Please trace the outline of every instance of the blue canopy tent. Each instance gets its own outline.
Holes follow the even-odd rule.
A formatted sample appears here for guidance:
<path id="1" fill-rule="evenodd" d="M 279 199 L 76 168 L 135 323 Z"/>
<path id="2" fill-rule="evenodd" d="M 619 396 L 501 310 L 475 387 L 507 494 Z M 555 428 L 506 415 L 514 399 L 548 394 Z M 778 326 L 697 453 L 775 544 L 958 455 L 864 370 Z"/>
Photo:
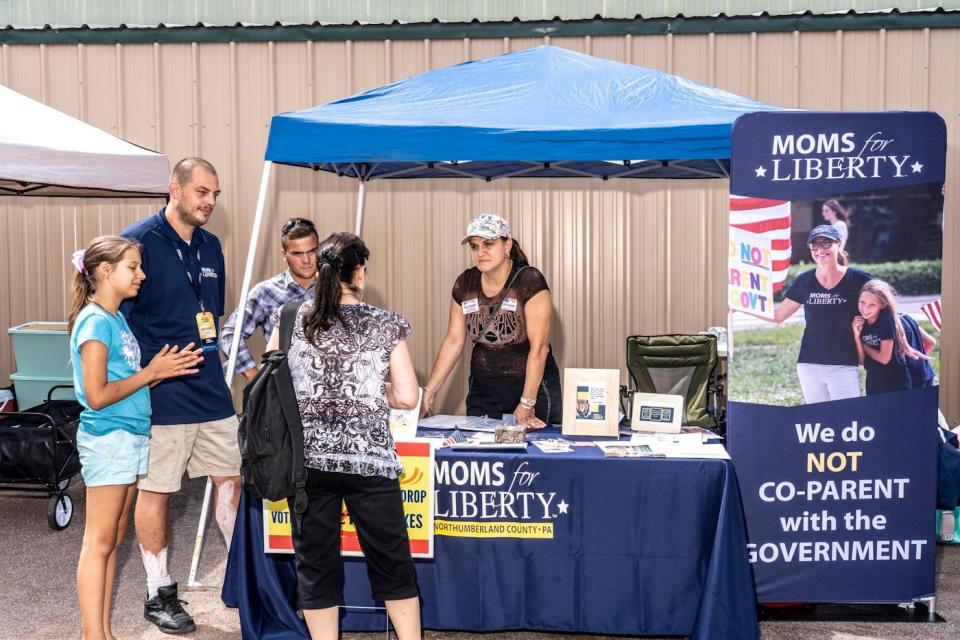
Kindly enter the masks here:
<path id="1" fill-rule="evenodd" d="M 728 178 L 731 128 L 735 119 L 746 113 L 780 109 L 670 74 L 546 45 L 431 71 L 317 107 L 273 116 L 238 310 L 242 322 L 272 163 L 307 167 L 359 179 L 355 233 L 361 234 L 365 183 L 377 179 L 448 178 L 476 178 L 488 181 L 501 178 L 586 177 L 609 178 Z M 238 343 L 235 337 L 228 363 L 228 385 L 233 376 Z"/>
<path id="2" fill-rule="evenodd" d="M 379 178 L 475 177 L 488 180 L 505 177 L 602 177 L 692 178 L 728 176 L 731 124 L 740 114 L 777 108 L 670 74 L 546 45 L 432 71 L 317 107 L 273 116 L 266 153 L 268 161 L 329 171 L 366 181 Z"/>
<path id="3" fill-rule="evenodd" d="M 775 107 L 666 73 L 546 45 L 431 71 L 317 107 L 275 115 L 271 122 L 264 166 L 238 306 L 237 327 L 243 324 L 272 163 L 306 167 L 359 179 L 355 233 L 361 233 L 366 182 L 377 179 L 476 178 L 488 181 L 501 178 L 728 178 L 732 123 L 745 113 L 780 109 Z M 228 386 L 232 385 L 240 336 L 237 331 L 230 347 L 226 377 Z M 195 556 L 189 580 L 193 585 L 197 564 Z M 198 540 L 202 534 L 205 516 L 199 524 Z"/>

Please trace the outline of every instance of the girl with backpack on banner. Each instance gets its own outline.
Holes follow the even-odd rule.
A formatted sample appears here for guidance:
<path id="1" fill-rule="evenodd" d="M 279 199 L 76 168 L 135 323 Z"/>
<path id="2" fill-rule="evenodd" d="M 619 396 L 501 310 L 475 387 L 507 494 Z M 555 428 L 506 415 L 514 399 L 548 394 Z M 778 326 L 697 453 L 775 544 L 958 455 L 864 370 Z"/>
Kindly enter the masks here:
<path id="1" fill-rule="evenodd" d="M 286 356 L 302 424 L 306 504 L 291 510 L 292 535 L 297 569 L 297 598 L 312 639 L 338 637 L 338 606 L 343 604 L 340 548 L 341 506 L 344 502 L 355 525 L 365 558 L 374 598 L 383 601 L 400 640 L 413 640 L 421 637 L 417 579 L 409 547 L 399 481 L 402 470 L 388 425 L 389 408 L 413 409 L 418 403 L 419 389 L 406 341 L 412 330 L 402 315 L 363 303 L 369 251 L 359 236 L 337 232 L 320 243 L 315 299 L 305 303 L 297 311 Z M 281 345 L 281 310 L 274 317 L 275 329 L 268 344 L 266 358 L 287 345 Z"/>
<path id="2" fill-rule="evenodd" d="M 915 351 L 921 354 L 929 354 L 936 345 L 936 339 L 926 332 L 913 317 L 905 314 L 900 314 L 900 318 L 907 344 Z M 935 372 L 928 357 L 919 357 L 915 358 L 907 358 L 907 365 L 911 378 L 911 388 L 919 388 L 932 386 L 936 383 Z"/>
<path id="3" fill-rule="evenodd" d="M 118 551 L 125 532 L 138 476 L 147 471 L 151 408 L 149 386 L 167 378 L 195 373 L 203 352 L 191 343 L 182 349 L 166 346 L 142 369 L 140 349 L 119 307 L 122 300 L 136 295 L 144 279 L 138 242 L 118 236 L 104 236 L 94 239 L 86 250 L 74 253 L 73 306 L 69 318 L 71 361 L 73 365 L 75 396 L 83 408 L 76 441 L 86 492 L 86 522 L 77 571 L 77 588 L 84 640 L 112 640 L 110 612 Z"/>
<path id="4" fill-rule="evenodd" d="M 908 389 L 918 386 L 925 386 L 924 381 L 919 380 L 917 385 L 912 384 L 911 367 L 908 363 L 912 360 L 930 360 L 927 355 L 911 346 L 904 329 L 905 322 L 896 309 L 896 294 L 890 285 L 882 280 L 872 279 L 865 283 L 861 289 L 858 301 L 859 315 L 852 320 L 852 327 L 859 360 L 866 370 L 866 395 Z"/>

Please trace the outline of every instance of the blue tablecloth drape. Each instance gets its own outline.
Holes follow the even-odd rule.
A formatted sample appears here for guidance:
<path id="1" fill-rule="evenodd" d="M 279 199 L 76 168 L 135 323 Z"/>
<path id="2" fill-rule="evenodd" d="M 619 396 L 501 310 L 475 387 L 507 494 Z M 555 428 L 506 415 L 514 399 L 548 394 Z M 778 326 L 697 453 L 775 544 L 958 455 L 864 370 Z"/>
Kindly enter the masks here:
<path id="1" fill-rule="evenodd" d="M 758 634 L 753 581 L 747 558 L 743 515 L 733 465 L 727 460 L 605 459 L 596 448 L 577 447 L 571 454 L 543 454 L 530 445 L 527 455 L 438 450 L 437 511 L 442 520 L 455 521 L 465 508 L 461 492 L 475 492 L 477 502 L 485 490 L 491 506 L 503 492 L 514 493 L 513 511 L 518 515 L 525 500 L 530 521 L 539 520 L 553 524 L 552 538 L 489 538 L 436 536 L 434 560 L 416 560 L 424 629 L 455 629 L 479 632 L 512 629 L 631 635 L 688 635 L 695 639 L 756 639 Z M 295 613 L 295 568 L 292 556 L 263 554 L 262 502 L 247 490 L 242 497 L 222 595 L 225 604 L 239 608 L 243 637 L 270 640 L 308 638 L 305 625 Z M 373 605 L 363 559 L 345 559 L 345 601 L 349 605 Z M 384 613 L 349 610 L 342 618 L 343 630 L 376 630 L 385 628 Z M 455 462 L 481 470 L 480 483 L 456 484 Z M 526 486 L 517 487 L 515 479 L 523 473 L 535 474 Z M 526 490 L 537 494 L 525 498 L 519 494 Z"/>

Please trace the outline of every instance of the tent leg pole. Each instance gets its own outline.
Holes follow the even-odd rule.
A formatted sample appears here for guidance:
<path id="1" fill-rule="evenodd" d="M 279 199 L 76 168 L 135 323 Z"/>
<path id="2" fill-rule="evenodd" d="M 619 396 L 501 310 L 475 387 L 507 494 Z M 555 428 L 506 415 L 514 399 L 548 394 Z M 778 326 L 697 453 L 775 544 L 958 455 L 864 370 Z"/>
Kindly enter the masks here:
<path id="1" fill-rule="evenodd" d="M 211 479 L 207 478 L 201 512 L 195 542 L 188 581 L 187 587 L 196 587 L 203 586 L 196 579 L 206 524 L 213 487 Z"/>
<path id="2" fill-rule="evenodd" d="M 247 258 L 241 288 L 240 297 L 237 308 L 237 317 L 233 339 L 230 346 L 226 376 L 226 381 L 228 388 L 232 388 L 232 382 L 235 371 L 237 355 L 241 338 L 241 329 L 245 318 L 245 307 L 249 291 L 262 221 L 267 191 L 268 191 L 272 162 L 266 161 L 264 165 L 260 187 L 248 250 Z"/>
<path id="3" fill-rule="evenodd" d="M 266 194 L 268 188 L 272 162 L 265 161 L 248 251 L 244 274 L 241 287 L 240 299 L 238 303 L 236 329 L 230 346 L 227 371 L 225 379 L 228 388 L 232 388 L 232 382 L 234 375 L 237 356 L 245 312 L 245 306 L 248 295 L 252 273 L 265 205 Z M 212 492 L 212 480 L 208 477 L 206 485 L 200 518 L 198 525 L 188 581 L 188 587 L 200 586 L 196 579 L 203 540 Z"/>
<path id="4" fill-rule="evenodd" d="M 362 228 L 363 218 L 365 203 L 365 189 L 366 181 L 361 179 L 359 182 L 359 186 L 357 198 L 357 203 L 355 221 L 355 235 L 360 236 Z"/>

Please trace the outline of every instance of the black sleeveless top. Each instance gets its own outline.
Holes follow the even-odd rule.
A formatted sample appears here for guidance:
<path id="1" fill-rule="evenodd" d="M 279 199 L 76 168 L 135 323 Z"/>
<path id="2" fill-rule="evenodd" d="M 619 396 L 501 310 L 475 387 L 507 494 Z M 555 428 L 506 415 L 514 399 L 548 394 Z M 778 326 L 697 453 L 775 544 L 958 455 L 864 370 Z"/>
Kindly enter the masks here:
<path id="1" fill-rule="evenodd" d="M 474 346 L 471 359 L 471 375 L 501 376 L 521 378 L 525 377 L 526 361 L 530 348 L 524 313 L 525 305 L 534 295 L 549 288 L 543 275 L 538 269 L 528 266 L 524 268 L 515 264 L 507 279 L 508 283 L 513 279 L 509 289 L 491 297 L 484 295 L 481 284 L 481 272 L 476 268 L 471 268 L 463 272 L 455 282 L 452 292 L 453 300 L 461 305 L 477 300 L 478 310 L 464 314 L 468 334 Z M 557 367 L 550 352 L 547 362 L 547 370 Z"/>

